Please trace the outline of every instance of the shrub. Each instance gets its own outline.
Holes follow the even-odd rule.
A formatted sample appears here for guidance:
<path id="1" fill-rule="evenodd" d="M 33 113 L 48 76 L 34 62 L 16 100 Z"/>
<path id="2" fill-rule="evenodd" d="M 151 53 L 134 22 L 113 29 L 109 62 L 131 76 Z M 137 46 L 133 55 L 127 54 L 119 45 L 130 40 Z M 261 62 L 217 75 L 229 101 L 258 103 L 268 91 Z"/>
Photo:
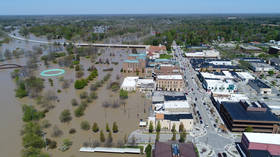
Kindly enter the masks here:
<path id="1" fill-rule="evenodd" d="M 94 122 L 92 127 L 92 131 L 95 133 L 99 131 L 99 128 L 97 123 L 95 122 Z"/>
<path id="2" fill-rule="evenodd" d="M 149 128 L 149 133 L 152 133 L 154 129 L 153 127 L 153 123 L 151 122 L 150 121 Z"/>
<path id="3" fill-rule="evenodd" d="M 49 128 L 51 125 L 48 120 L 47 121 L 46 119 L 42 121 L 41 124 L 42 128 Z"/>
<path id="4" fill-rule="evenodd" d="M 91 92 L 90 94 L 90 98 L 93 99 L 97 99 L 98 97 L 96 93 L 95 92 Z"/>
<path id="5" fill-rule="evenodd" d="M 33 106 L 23 105 L 22 109 L 23 111 L 23 116 L 22 120 L 25 122 L 29 122 L 35 120 L 39 120 L 45 117 L 45 113 L 43 112 L 37 111 Z"/>
<path id="6" fill-rule="evenodd" d="M 113 129 L 113 133 L 117 133 L 118 131 L 118 126 L 116 122 L 113 123 L 112 131 Z"/>
<path id="7" fill-rule="evenodd" d="M 81 93 L 80 96 L 81 99 L 86 99 L 88 96 L 88 92 L 85 91 Z"/>
<path id="8" fill-rule="evenodd" d="M 67 109 L 65 110 L 63 110 L 60 115 L 59 117 L 60 121 L 64 123 L 64 122 L 68 122 L 72 120 L 71 114 L 69 110 Z"/>
<path id="9" fill-rule="evenodd" d="M 72 99 L 71 102 L 72 106 L 78 106 L 78 103 L 76 99 Z"/>
<path id="10" fill-rule="evenodd" d="M 88 83 L 87 80 L 83 79 L 79 80 L 76 80 L 74 85 L 75 89 L 83 89 L 87 84 Z"/>
<path id="11" fill-rule="evenodd" d="M 69 134 L 73 134 L 77 132 L 76 131 L 74 128 L 72 128 L 69 130 Z"/>
<path id="12" fill-rule="evenodd" d="M 119 94 L 121 99 L 127 99 L 128 97 L 128 92 L 122 89 L 121 89 Z"/>
<path id="13" fill-rule="evenodd" d="M 148 144 L 145 149 L 146 157 L 151 157 L 152 152 L 152 148 L 151 144 Z"/>
<path id="14" fill-rule="evenodd" d="M 105 137 L 102 129 L 100 132 L 100 142 L 105 142 Z"/>
<path id="15" fill-rule="evenodd" d="M 76 117 L 80 117 L 84 115 L 84 110 L 85 110 L 83 106 L 81 104 L 79 107 L 75 109 L 74 113 Z"/>
<path id="16" fill-rule="evenodd" d="M 90 129 L 90 125 L 88 121 L 82 121 L 80 125 L 82 130 L 89 130 Z"/>

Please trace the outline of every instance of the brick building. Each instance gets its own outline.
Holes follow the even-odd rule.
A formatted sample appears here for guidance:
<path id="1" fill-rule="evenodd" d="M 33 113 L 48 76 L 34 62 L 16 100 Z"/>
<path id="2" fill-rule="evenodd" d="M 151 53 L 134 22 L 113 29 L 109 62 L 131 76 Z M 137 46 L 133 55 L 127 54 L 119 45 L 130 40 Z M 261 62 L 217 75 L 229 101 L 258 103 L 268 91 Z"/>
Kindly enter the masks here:
<path id="1" fill-rule="evenodd" d="M 138 72 L 143 73 L 145 72 L 146 62 L 146 54 L 140 53 L 142 54 L 131 54 L 129 55 L 127 60 L 124 60 L 123 65 L 123 71 L 126 72 Z"/>
<path id="2" fill-rule="evenodd" d="M 156 88 L 157 90 L 172 91 L 182 92 L 183 90 L 184 85 L 184 81 L 182 75 L 158 75 L 156 79 Z"/>

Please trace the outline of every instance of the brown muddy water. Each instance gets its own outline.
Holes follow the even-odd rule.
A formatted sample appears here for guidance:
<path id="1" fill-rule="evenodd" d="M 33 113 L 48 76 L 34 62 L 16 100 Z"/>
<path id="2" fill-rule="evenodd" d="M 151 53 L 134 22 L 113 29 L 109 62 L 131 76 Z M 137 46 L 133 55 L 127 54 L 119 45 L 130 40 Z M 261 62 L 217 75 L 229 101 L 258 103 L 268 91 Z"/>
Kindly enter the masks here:
<path id="1" fill-rule="evenodd" d="M 105 100 L 110 102 L 119 100 L 119 92 L 113 92 L 109 89 L 107 89 L 107 85 L 110 81 L 110 80 L 102 87 L 98 89 L 98 99 L 89 104 L 84 116 L 77 118 L 73 115 L 76 108 L 71 105 L 71 99 L 75 98 L 80 102 L 79 94 L 83 91 L 89 91 L 89 86 L 96 81 L 102 79 L 108 72 L 103 72 L 101 69 L 113 67 L 115 71 L 109 72 L 112 76 L 111 80 L 116 80 L 116 76 L 120 74 L 121 64 L 116 65 L 110 64 L 112 65 L 96 65 L 99 71 L 99 78 L 93 81 L 84 90 L 75 90 L 72 83 L 69 89 L 62 90 L 62 84 L 59 80 L 59 77 L 53 77 L 54 85 L 52 88 L 46 78 L 44 92 L 50 91 L 54 91 L 58 97 L 59 101 L 55 103 L 55 108 L 46 114 L 46 119 L 53 125 L 49 128 L 44 130 L 47 134 L 46 136 L 57 142 L 57 146 L 60 147 L 64 138 L 68 138 L 74 143 L 69 150 L 65 152 L 62 152 L 57 149 L 51 150 L 43 150 L 55 157 L 133 157 L 137 157 L 142 155 L 122 154 L 94 153 L 83 153 L 79 152 L 80 147 L 82 147 L 83 143 L 88 141 L 99 140 L 99 133 L 93 133 L 91 130 L 87 131 L 80 130 L 80 121 L 87 120 L 92 126 L 93 122 L 98 122 L 99 128 L 103 130 L 106 138 L 105 124 L 108 123 L 111 129 L 114 121 L 116 121 L 119 128 L 119 132 L 113 135 L 113 143 L 116 144 L 119 140 L 123 140 L 124 136 L 129 134 L 138 128 L 139 119 L 145 119 L 148 115 L 150 101 L 145 98 L 140 93 L 130 93 L 125 106 L 121 106 L 118 108 L 106 108 L 102 107 L 102 104 Z M 0 140 L 0 156 L 11 156 L 15 157 L 20 156 L 20 152 L 22 148 L 20 132 L 23 124 L 21 118 L 22 115 L 21 104 L 31 104 L 36 106 L 35 102 L 28 98 L 22 99 L 18 99 L 14 97 L 15 85 L 9 74 L 13 70 L 0 70 L 0 85 L 0 133 L 1 131 Z M 59 120 L 59 115 L 64 109 L 68 109 L 71 111 L 72 119 L 69 123 L 61 123 Z M 105 52 L 116 52 L 116 57 L 110 57 L 110 60 L 121 62 L 128 55 L 118 55 L 122 52 L 127 51 L 119 49 L 115 50 L 110 49 Z M 52 128 L 55 125 L 63 131 L 62 137 L 54 138 L 50 136 Z M 75 71 L 72 69 L 64 68 L 66 71 L 63 77 L 67 79 L 75 80 Z M 84 66 L 85 72 L 85 77 L 88 75 L 87 68 L 93 64 L 87 59 L 82 58 L 80 63 Z M 26 59 L 22 59 L 7 61 L 10 63 L 17 63 L 24 65 Z M 37 74 L 47 69 L 43 64 L 40 64 Z M 72 135 L 68 133 L 71 128 L 75 128 L 77 132 Z M 50 65 L 50 68 L 61 68 L 57 65 Z M 55 92 L 59 89 L 63 91 L 60 93 Z M 100 57 L 106 58 L 106 55 L 101 55 Z M 120 83 L 123 78 L 121 76 Z"/>

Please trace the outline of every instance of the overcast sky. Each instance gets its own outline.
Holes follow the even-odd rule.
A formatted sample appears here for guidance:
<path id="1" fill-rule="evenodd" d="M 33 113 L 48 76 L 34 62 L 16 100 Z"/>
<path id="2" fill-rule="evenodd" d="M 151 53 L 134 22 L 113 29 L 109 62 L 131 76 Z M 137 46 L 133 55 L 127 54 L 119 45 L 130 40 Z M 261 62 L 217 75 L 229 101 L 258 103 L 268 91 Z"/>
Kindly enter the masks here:
<path id="1" fill-rule="evenodd" d="M 171 13 L 175 14 L 180 13 L 280 13 L 280 0 L 1 0 L 0 5 L 0 15 L 22 15 L 55 14 L 150 14 Z"/>

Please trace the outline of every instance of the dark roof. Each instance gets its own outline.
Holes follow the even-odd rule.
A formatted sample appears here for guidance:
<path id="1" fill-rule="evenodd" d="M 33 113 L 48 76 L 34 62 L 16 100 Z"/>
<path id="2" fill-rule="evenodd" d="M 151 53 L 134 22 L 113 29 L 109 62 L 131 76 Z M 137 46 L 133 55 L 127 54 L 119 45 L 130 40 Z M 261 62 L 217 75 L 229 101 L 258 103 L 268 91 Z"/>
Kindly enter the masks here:
<path id="1" fill-rule="evenodd" d="M 266 150 L 249 150 L 250 157 L 274 157 Z"/>
<path id="2" fill-rule="evenodd" d="M 164 95 L 164 100 L 167 101 L 175 101 L 182 100 L 180 101 L 187 100 L 185 95 L 179 96 L 178 96 Z"/>
<path id="3" fill-rule="evenodd" d="M 179 121 L 181 119 L 193 119 L 193 118 L 192 114 L 165 114 L 164 117 L 165 120 L 175 121 Z"/>
<path id="4" fill-rule="evenodd" d="M 168 143 L 161 142 L 157 142 L 155 145 L 154 157 L 172 157 L 172 153 L 170 144 Z"/>
<path id="5" fill-rule="evenodd" d="M 276 121 L 280 122 L 279 118 L 273 114 L 272 113 L 270 110 L 264 111 L 266 112 L 258 111 L 246 111 L 244 107 L 239 103 L 241 102 L 222 102 L 222 104 L 227 111 L 230 115 L 230 117 L 234 120 L 244 120 L 261 121 Z"/>
<path id="6" fill-rule="evenodd" d="M 156 142 L 155 146 L 154 155 L 152 156 L 157 157 L 172 157 L 172 152 L 171 145 L 175 142 Z M 192 143 L 180 143 L 179 146 L 179 152 L 181 157 L 197 157 L 195 151 L 195 149 Z"/>
<path id="7" fill-rule="evenodd" d="M 248 57 L 244 57 L 246 58 L 241 58 L 240 60 L 248 62 L 258 62 L 259 63 L 264 62 L 264 60 L 260 58 L 258 58 L 250 57 L 252 58 Z"/>
<path id="8" fill-rule="evenodd" d="M 254 79 L 256 80 L 249 80 L 249 82 L 254 84 L 258 86 L 260 88 L 272 88 L 258 79 Z"/>

